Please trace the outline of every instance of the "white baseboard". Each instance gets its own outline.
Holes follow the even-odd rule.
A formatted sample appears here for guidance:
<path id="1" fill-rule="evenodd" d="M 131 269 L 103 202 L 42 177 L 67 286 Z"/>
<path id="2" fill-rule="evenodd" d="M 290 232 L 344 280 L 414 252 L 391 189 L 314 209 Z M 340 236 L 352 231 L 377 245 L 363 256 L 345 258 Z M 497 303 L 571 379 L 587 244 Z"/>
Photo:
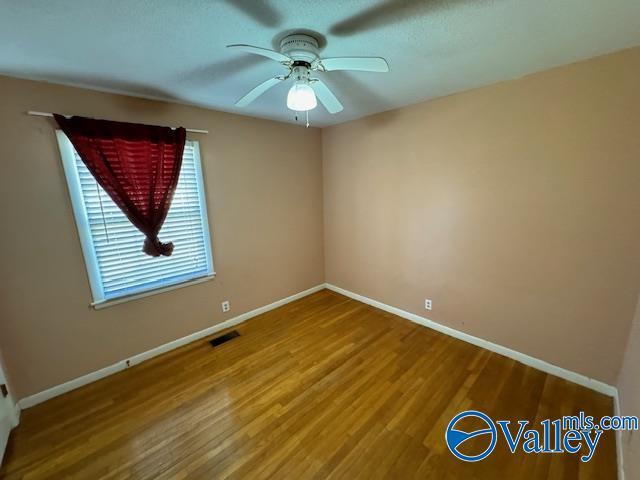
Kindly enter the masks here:
<path id="1" fill-rule="evenodd" d="M 321 284 L 259 308 L 247 312 L 230 319 L 189 335 L 162 345 L 148 351 L 138 354 L 106 367 L 24 398 L 18 402 L 19 408 L 26 409 L 50 399 L 93 382 L 137 364 L 192 342 L 211 335 L 228 328 L 239 324 L 249 319 L 316 292 L 324 289 L 325 285 Z"/>
<path id="2" fill-rule="evenodd" d="M 326 288 L 351 298 L 409 320 L 442 333 L 505 356 L 542 371 L 559 377 L 593 390 L 612 397 L 617 397 L 617 388 L 600 381 L 572 371 L 565 369 L 528 355 L 454 329 L 437 323 L 419 315 L 394 307 L 347 290 L 327 283 Z"/>

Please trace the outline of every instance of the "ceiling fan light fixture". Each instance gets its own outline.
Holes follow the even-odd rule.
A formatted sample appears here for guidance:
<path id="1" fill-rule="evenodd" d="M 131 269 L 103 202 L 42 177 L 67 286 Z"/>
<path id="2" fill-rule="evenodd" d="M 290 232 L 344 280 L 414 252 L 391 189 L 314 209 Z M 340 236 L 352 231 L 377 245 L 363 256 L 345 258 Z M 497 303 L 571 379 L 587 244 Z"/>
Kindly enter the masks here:
<path id="1" fill-rule="evenodd" d="M 314 91 L 308 83 L 304 81 L 296 81 L 289 91 L 287 97 L 287 107 L 292 110 L 297 111 L 306 111 L 314 109 L 317 105 L 317 99 Z"/>
<path id="2" fill-rule="evenodd" d="M 285 81 L 293 81 L 294 85 L 289 91 L 287 97 L 287 107 L 293 111 L 304 112 L 314 109 L 319 101 L 331 115 L 341 112 L 344 107 L 324 82 L 319 78 L 310 78 L 311 73 L 318 71 L 327 72 L 344 70 L 372 72 L 389 72 L 389 66 L 386 60 L 380 57 L 335 57 L 323 58 L 319 57 L 320 47 L 317 38 L 306 33 L 294 33 L 284 37 L 281 41 L 279 51 L 272 50 L 246 44 L 234 44 L 226 46 L 234 50 L 262 56 L 276 61 L 286 68 L 289 72 L 268 79 L 256 86 L 234 104 L 238 107 L 245 107 L 279 83 Z M 309 82 L 313 82 L 313 89 Z"/>

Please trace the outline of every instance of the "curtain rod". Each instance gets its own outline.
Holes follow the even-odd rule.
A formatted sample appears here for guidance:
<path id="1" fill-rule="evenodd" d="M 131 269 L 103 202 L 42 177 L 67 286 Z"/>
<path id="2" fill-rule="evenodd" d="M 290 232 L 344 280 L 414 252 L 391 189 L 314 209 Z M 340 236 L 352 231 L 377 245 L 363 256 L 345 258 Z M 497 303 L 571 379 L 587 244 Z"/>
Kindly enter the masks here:
<path id="1" fill-rule="evenodd" d="M 27 113 L 28 115 L 45 117 L 49 117 L 53 118 L 53 113 L 49 112 L 32 111 L 28 111 Z M 209 132 L 208 130 L 196 129 L 192 129 L 186 128 L 185 130 L 188 132 L 193 133 L 204 134 L 208 134 Z M 62 115 L 68 118 L 72 116 L 70 115 Z"/>

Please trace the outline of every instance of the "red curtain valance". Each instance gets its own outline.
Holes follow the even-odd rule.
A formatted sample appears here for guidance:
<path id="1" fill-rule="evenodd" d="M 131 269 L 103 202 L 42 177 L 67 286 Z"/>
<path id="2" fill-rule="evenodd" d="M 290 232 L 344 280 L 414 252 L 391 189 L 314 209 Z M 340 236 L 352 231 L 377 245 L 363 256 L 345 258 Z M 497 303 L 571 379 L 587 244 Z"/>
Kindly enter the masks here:
<path id="1" fill-rule="evenodd" d="M 160 242 L 158 235 L 169 209 L 179 176 L 187 131 L 183 128 L 173 128 L 75 117 L 68 118 L 54 113 L 55 120 L 70 140 L 84 163 L 99 184 L 128 218 L 146 237 L 143 247 L 144 252 L 152 256 L 170 256 L 173 250 L 173 244 Z"/>

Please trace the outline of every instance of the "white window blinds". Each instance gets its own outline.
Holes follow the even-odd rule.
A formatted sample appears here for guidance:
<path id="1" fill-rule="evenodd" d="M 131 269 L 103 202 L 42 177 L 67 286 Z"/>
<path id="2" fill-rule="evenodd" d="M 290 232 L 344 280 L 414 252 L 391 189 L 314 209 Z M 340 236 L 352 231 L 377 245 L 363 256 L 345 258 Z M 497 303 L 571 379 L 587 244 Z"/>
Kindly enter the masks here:
<path id="1" fill-rule="evenodd" d="M 213 266 L 198 144 L 193 141 L 186 141 L 178 184 L 166 219 L 159 235 L 161 241 L 175 243 L 172 256 L 150 257 L 142 252 L 144 235 L 134 227 L 92 176 L 63 132 L 58 131 L 58 138 L 72 201 L 95 303 L 169 286 L 199 278 L 213 275 Z"/>

